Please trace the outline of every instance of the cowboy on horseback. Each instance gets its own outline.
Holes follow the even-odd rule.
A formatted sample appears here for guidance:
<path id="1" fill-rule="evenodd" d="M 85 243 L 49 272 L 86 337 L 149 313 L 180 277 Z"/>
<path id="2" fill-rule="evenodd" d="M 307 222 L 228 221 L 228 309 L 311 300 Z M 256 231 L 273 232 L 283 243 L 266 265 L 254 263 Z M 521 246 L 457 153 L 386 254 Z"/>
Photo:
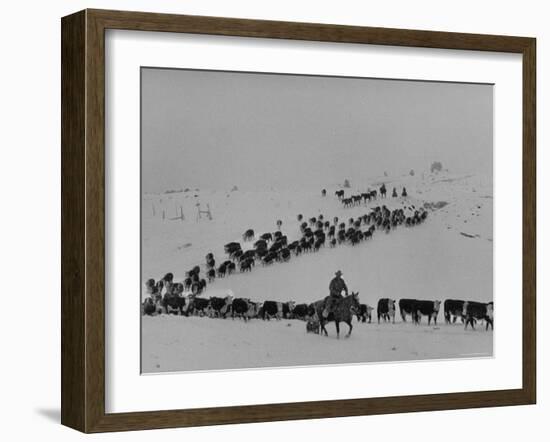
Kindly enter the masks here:
<path id="1" fill-rule="evenodd" d="M 326 319 L 336 306 L 338 304 L 339 300 L 343 298 L 342 291 L 344 291 L 346 296 L 348 295 L 348 289 L 344 281 L 341 277 L 343 273 L 339 270 L 335 273 L 335 277 L 331 281 L 329 285 L 329 295 L 325 301 L 325 307 L 322 316 Z"/>

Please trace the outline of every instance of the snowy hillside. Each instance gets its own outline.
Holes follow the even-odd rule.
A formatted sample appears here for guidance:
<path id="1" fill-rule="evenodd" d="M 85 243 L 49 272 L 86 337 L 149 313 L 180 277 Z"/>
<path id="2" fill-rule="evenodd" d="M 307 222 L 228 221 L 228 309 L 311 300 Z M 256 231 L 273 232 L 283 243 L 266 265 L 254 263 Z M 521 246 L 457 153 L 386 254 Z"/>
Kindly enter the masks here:
<path id="1" fill-rule="evenodd" d="M 334 195 L 335 188 L 327 188 L 327 196 L 307 190 L 290 192 L 267 191 L 193 190 L 158 195 L 144 194 L 142 202 L 142 284 L 149 278 L 158 279 L 168 272 L 174 273 L 176 281 L 182 281 L 186 271 L 199 264 L 204 272 L 205 255 L 212 251 L 218 264 L 227 259 L 222 246 L 231 241 L 240 241 L 245 251 L 254 242 L 244 243 L 241 237 L 246 229 L 253 228 L 257 235 L 277 230 L 276 221 L 281 220 L 283 233 L 292 241 L 300 238 L 298 213 L 306 219 L 323 214 L 327 221 L 338 216 L 340 222 L 368 213 L 370 207 L 384 203 L 390 208 L 428 207 L 429 215 L 425 223 L 408 228 L 401 226 L 387 234 L 377 231 L 372 239 L 356 246 L 342 245 L 294 257 L 288 262 L 264 267 L 258 263 L 251 272 L 234 274 L 211 282 L 201 296 L 219 296 L 227 293 L 257 301 L 266 300 L 312 302 L 328 295 L 328 285 L 336 270 L 341 270 L 349 289 L 360 293 L 361 302 L 374 306 L 380 297 L 440 300 L 455 298 L 487 302 L 493 300 L 492 285 L 492 182 L 473 176 L 455 176 L 443 173 L 383 178 L 390 196 L 394 185 L 401 192 L 403 185 L 408 189 L 408 198 L 389 198 L 346 209 Z M 464 331 L 461 325 L 445 325 L 440 311 L 438 327 L 416 326 L 409 324 L 356 324 L 351 339 L 335 341 L 333 324 L 327 326 L 332 337 L 328 339 L 306 334 L 304 323 L 299 321 L 255 321 L 245 324 L 240 321 L 163 315 L 142 318 L 142 359 L 144 372 L 379 361 L 481 356 L 492 355 L 492 333 Z M 377 188 L 382 178 L 375 178 L 345 192 L 350 194 Z M 197 218 L 197 202 L 203 210 L 209 204 L 213 219 Z M 322 345 L 309 345 L 323 340 Z"/>

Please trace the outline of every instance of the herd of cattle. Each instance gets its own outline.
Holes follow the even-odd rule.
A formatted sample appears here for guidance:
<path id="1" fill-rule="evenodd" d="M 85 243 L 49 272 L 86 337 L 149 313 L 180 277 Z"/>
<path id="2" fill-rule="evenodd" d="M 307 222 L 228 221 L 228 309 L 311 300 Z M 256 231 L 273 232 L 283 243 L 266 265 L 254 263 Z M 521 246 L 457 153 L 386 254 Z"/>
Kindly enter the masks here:
<path id="1" fill-rule="evenodd" d="M 484 303 L 473 301 L 467 301 L 452 299 L 447 299 L 443 303 L 445 324 L 454 324 L 459 317 L 467 330 L 468 325 L 475 330 L 475 324 L 479 321 L 485 321 L 486 331 L 490 326 L 493 330 L 493 322 L 494 302 Z M 434 325 L 437 325 L 437 319 L 442 301 L 419 300 L 415 299 L 400 299 L 398 304 L 399 312 L 403 322 L 407 322 L 407 316 L 411 316 L 411 321 L 416 324 L 420 324 L 422 316 L 426 316 L 429 325 L 433 319 Z M 395 324 L 396 301 L 388 298 L 383 298 L 378 301 L 377 313 L 379 323 L 381 318 L 386 321 L 391 321 Z"/>
<path id="2" fill-rule="evenodd" d="M 201 276 L 201 267 L 197 265 L 185 273 L 186 277 L 182 283 L 184 291 L 190 292 L 195 295 L 201 294 L 209 283 L 213 283 L 216 278 L 223 278 L 237 272 L 251 272 L 257 263 L 267 266 L 277 262 L 288 262 L 294 257 L 307 253 L 316 252 L 327 245 L 331 248 L 344 244 L 348 244 L 354 246 L 366 240 L 371 239 L 377 230 L 387 233 L 401 225 L 411 227 L 419 224 L 426 220 L 428 213 L 423 207 L 418 209 L 413 205 L 391 210 L 384 205 L 373 207 L 366 213 L 361 216 L 342 221 L 336 216 L 330 221 L 326 220 L 323 214 L 310 218 L 306 221 L 301 213 L 297 216 L 301 237 L 291 242 L 280 229 L 282 222 L 276 222 L 280 230 L 260 234 L 251 247 L 244 251 L 240 242 L 231 242 L 224 245 L 224 251 L 227 256 L 220 264 L 211 252 L 205 256 L 205 269 Z M 256 236 L 253 229 L 247 229 L 242 236 L 243 243 L 249 243 L 255 240 Z M 343 190 L 337 192 L 339 198 L 344 196 Z"/>
<path id="3" fill-rule="evenodd" d="M 385 184 L 382 184 L 378 190 L 370 190 L 370 189 L 366 192 L 356 194 L 345 197 L 345 190 L 339 190 L 335 192 L 335 196 L 339 199 L 345 208 L 353 207 L 371 202 L 371 200 L 376 200 L 378 195 L 380 195 L 380 198 L 386 198 L 387 194 L 387 190 Z M 392 198 L 397 198 L 398 194 L 397 190 L 394 186 L 392 193 Z M 407 197 L 408 195 L 407 191 L 404 186 L 401 193 L 401 197 Z"/>
<path id="4" fill-rule="evenodd" d="M 383 205 L 370 208 L 369 212 L 356 218 L 349 218 L 345 223 L 335 216 L 330 222 L 321 214 L 306 221 L 301 214 L 297 216 L 302 237 L 290 242 L 280 229 L 283 222 L 277 221 L 278 231 L 261 234 L 257 239 L 253 229 L 247 229 L 242 236 L 243 243 L 255 241 L 250 249 L 244 250 L 239 242 L 225 243 L 224 250 L 227 256 L 222 263 L 217 263 L 213 253 L 207 253 L 204 274 L 198 265 L 186 272 L 186 278 L 181 282 L 175 282 L 173 274 L 169 273 L 157 281 L 151 278 L 145 284 L 147 294 L 142 306 L 143 315 L 175 312 L 187 316 L 195 315 L 222 318 L 241 318 L 246 321 L 253 318 L 270 319 L 299 319 L 308 321 L 308 331 L 315 331 L 316 303 L 277 302 L 273 301 L 255 302 L 245 298 L 223 297 L 200 297 L 206 286 L 217 278 L 223 278 L 237 271 L 237 265 L 240 272 L 251 272 L 257 262 L 266 267 L 276 262 L 288 262 L 295 256 L 318 251 L 327 244 L 332 248 L 342 244 L 356 245 L 371 238 L 377 230 L 387 233 L 401 225 L 412 227 L 426 220 L 428 213 L 423 207 L 418 209 L 413 205 L 392 210 Z M 445 322 L 454 324 L 459 317 L 467 328 L 482 320 L 486 321 L 486 329 L 493 326 L 493 303 L 486 304 L 470 301 L 446 300 L 444 304 Z M 413 323 L 419 324 L 423 315 L 436 324 L 441 302 L 409 299 L 401 299 L 398 304 L 401 317 L 404 322 L 409 315 Z M 375 200 L 378 194 L 376 190 L 346 198 L 344 189 L 334 192 L 345 207 Z M 378 301 L 376 312 L 378 320 L 395 322 L 395 300 L 383 298 Z M 371 322 L 374 308 L 366 304 L 361 304 L 352 311 L 360 322 Z M 379 190 L 381 199 L 386 197 L 386 188 L 383 184 Z M 404 187 L 401 195 L 406 197 L 407 193 Z M 394 187 L 392 196 L 396 197 L 397 193 Z M 324 188 L 322 194 L 327 195 Z"/>
<path id="5" fill-rule="evenodd" d="M 276 319 L 297 319 L 307 321 L 309 325 L 318 319 L 316 303 L 297 303 L 293 301 L 284 302 L 270 301 L 256 302 L 246 298 L 236 298 L 232 296 L 204 298 L 192 293 L 183 295 L 183 284 L 174 282 L 171 272 L 157 282 L 152 279 L 147 281 L 146 286 L 149 294 L 143 302 L 143 314 L 148 315 L 178 313 L 185 316 L 204 316 L 212 318 L 240 318 L 245 321 L 256 318 L 265 320 Z M 493 329 L 493 302 L 485 303 L 449 299 L 444 302 L 444 315 L 446 324 L 453 324 L 460 318 L 466 329 L 469 324 L 473 330 L 477 321 L 486 321 L 486 331 L 490 325 Z M 409 315 L 414 324 L 420 324 L 423 316 L 427 316 L 428 324 L 436 324 L 441 302 L 436 301 L 409 299 L 400 299 L 398 305 L 399 313 L 404 323 Z M 389 298 L 380 298 L 377 304 L 376 312 L 378 321 L 395 323 L 396 309 L 396 301 Z M 359 322 L 372 322 L 374 308 L 366 304 L 360 304 L 353 312 Z"/>

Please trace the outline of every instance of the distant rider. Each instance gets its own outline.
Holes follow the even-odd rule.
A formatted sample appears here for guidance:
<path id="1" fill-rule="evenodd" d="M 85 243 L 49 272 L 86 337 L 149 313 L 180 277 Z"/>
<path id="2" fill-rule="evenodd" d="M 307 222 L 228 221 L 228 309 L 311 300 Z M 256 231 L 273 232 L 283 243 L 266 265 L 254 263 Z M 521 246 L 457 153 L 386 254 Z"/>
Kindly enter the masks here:
<path id="1" fill-rule="evenodd" d="M 342 273 L 339 269 L 335 274 L 335 277 L 331 281 L 329 285 L 329 295 L 325 301 L 325 308 L 323 311 L 323 318 L 327 318 L 330 312 L 332 312 L 334 308 L 342 297 L 342 291 L 344 291 L 346 296 L 348 295 L 348 289 L 342 277 Z"/>

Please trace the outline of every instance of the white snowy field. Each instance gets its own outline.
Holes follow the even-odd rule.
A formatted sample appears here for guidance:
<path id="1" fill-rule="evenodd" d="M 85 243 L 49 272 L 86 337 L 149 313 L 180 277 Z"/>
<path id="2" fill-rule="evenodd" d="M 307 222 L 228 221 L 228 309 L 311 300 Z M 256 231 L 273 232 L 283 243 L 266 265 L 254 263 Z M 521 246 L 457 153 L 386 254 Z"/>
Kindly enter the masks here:
<path id="1" fill-rule="evenodd" d="M 346 324 L 341 324 L 341 338 L 336 340 L 334 323 L 327 325 L 328 337 L 306 333 L 305 322 L 298 320 L 264 321 L 257 319 L 246 323 L 240 320 L 161 315 L 156 317 L 142 317 L 142 373 L 293 366 L 418 360 L 487 357 L 492 355 L 493 333 L 485 331 L 483 326 L 473 331 L 464 331 L 462 324 L 430 326 L 416 326 L 410 323 L 358 323 L 354 318 L 352 335 L 347 339 L 342 336 L 349 330 Z"/>
<path id="2" fill-rule="evenodd" d="M 374 306 L 381 297 L 438 300 L 454 298 L 487 302 L 493 299 L 492 181 L 475 176 L 458 176 L 443 173 L 383 178 L 390 195 L 392 187 L 407 187 L 409 198 L 388 198 L 382 202 L 390 208 L 445 202 L 446 206 L 430 212 L 425 223 L 411 228 L 399 227 L 388 235 L 376 231 L 373 239 L 355 246 L 343 245 L 292 258 L 289 262 L 264 267 L 258 264 L 250 273 L 237 273 L 209 284 L 202 297 L 228 294 L 258 300 L 312 302 L 328 295 L 328 285 L 336 270 L 341 269 L 349 290 L 359 291 L 361 302 Z M 486 356 L 492 355 L 493 333 L 480 330 L 464 332 L 462 325 L 445 325 L 441 310 L 437 327 L 422 325 L 401 324 L 397 317 L 396 324 L 355 323 L 352 338 L 336 340 L 333 323 L 328 326 L 329 338 L 306 334 L 302 321 L 269 321 L 253 320 L 245 324 L 240 321 L 163 315 L 142 318 L 142 372 L 200 370 L 237 368 Z M 379 200 L 366 206 L 345 209 L 333 194 L 337 187 L 327 188 L 327 196 L 322 198 L 320 190 L 277 191 L 203 190 L 158 195 L 144 194 L 142 202 L 142 283 L 149 278 L 158 279 L 168 272 L 174 273 L 176 281 L 182 280 L 186 271 L 196 265 L 203 266 L 205 254 L 212 252 L 218 264 L 224 261 L 223 245 L 231 241 L 242 241 L 241 234 L 250 227 L 258 234 L 276 231 L 276 220 L 283 220 L 282 231 L 291 241 L 300 237 L 297 215 L 302 214 L 305 219 L 322 214 L 330 221 L 336 216 L 342 221 L 367 213 L 369 207 L 383 203 Z M 369 180 L 345 192 L 351 194 L 377 187 L 382 178 Z M 204 208 L 210 204 L 213 220 L 196 218 L 197 202 Z M 185 220 L 170 220 L 182 210 Z M 342 324 L 343 335 L 348 327 Z"/>

